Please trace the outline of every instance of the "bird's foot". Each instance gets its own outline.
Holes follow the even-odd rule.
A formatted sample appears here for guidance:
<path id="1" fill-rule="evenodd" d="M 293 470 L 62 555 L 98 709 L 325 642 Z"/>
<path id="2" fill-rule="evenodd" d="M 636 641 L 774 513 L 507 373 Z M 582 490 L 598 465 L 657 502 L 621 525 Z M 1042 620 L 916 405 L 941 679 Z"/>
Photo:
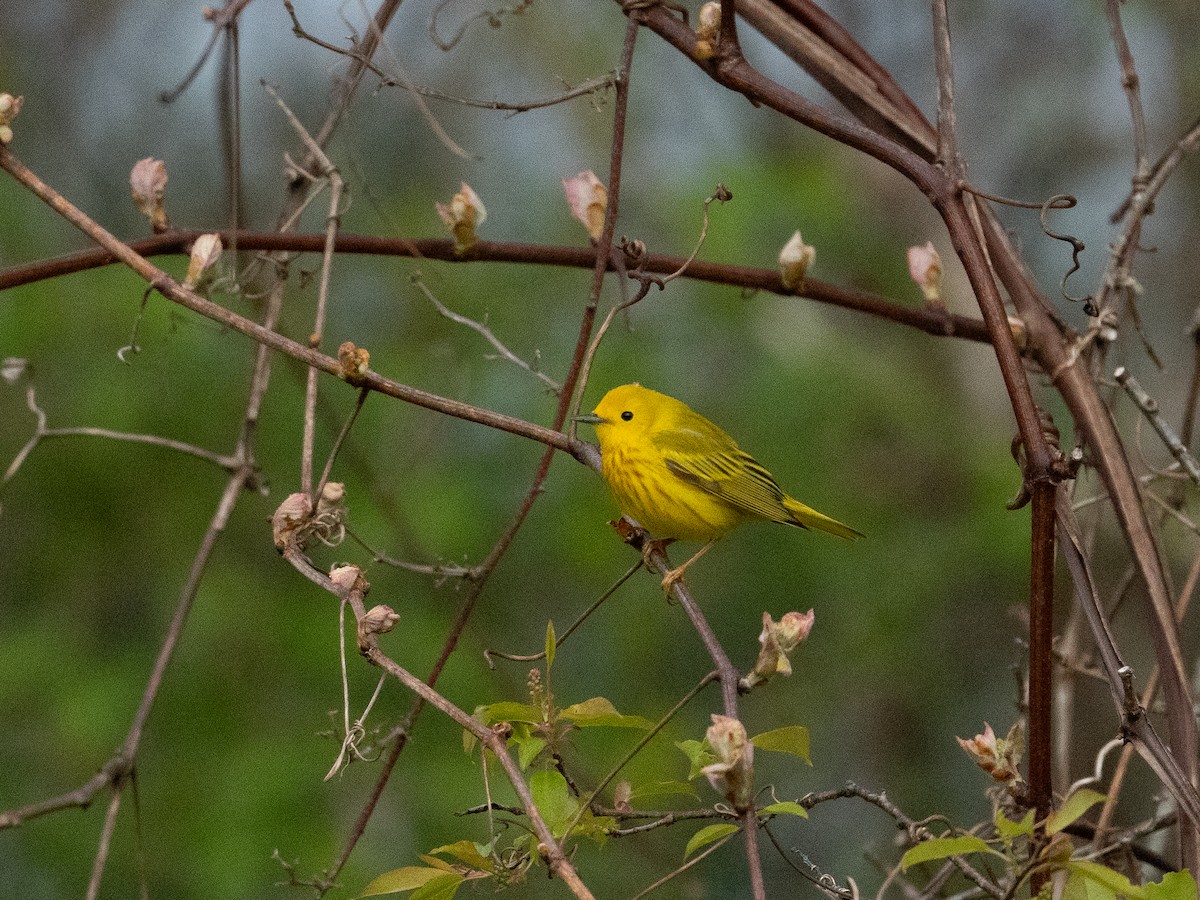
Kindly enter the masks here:
<path id="1" fill-rule="evenodd" d="M 669 594 L 674 585 L 683 578 L 684 572 L 686 565 L 669 570 L 661 581 L 663 592 Z"/>

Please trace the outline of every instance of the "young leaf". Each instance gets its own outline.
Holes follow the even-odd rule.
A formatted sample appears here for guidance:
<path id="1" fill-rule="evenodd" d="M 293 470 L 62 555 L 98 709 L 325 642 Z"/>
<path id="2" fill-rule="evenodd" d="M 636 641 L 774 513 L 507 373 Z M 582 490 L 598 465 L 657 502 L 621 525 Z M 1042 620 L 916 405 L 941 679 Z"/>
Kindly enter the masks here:
<path id="1" fill-rule="evenodd" d="M 716 756 L 706 742 L 689 739 L 675 744 L 688 758 L 690 762 L 690 770 L 688 776 L 689 781 L 695 779 L 700 773 L 703 768 L 718 761 Z"/>
<path id="2" fill-rule="evenodd" d="M 901 859 L 901 870 L 905 871 L 914 864 L 978 852 L 989 852 L 1003 858 L 1003 854 L 995 850 L 980 838 L 974 835 L 963 835 L 958 837 L 936 838 L 923 842 L 908 850 Z"/>
<path id="3" fill-rule="evenodd" d="M 688 843 L 684 855 L 684 860 L 688 859 L 695 851 L 728 835 L 735 833 L 739 830 L 739 826 L 728 823 L 720 823 L 707 826 L 701 829 L 694 834 Z"/>
<path id="4" fill-rule="evenodd" d="M 1180 872 L 1169 872 L 1165 874 L 1161 882 L 1146 884 L 1145 888 L 1147 900 L 1197 900 L 1197 886 L 1195 880 L 1186 869 Z"/>
<path id="5" fill-rule="evenodd" d="M 545 641 L 546 669 L 548 673 L 553 664 L 556 648 L 556 638 L 555 631 L 552 620 L 548 620 Z"/>
<path id="6" fill-rule="evenodd" d="M 1034 810 L 1030 809 L 1020 822 L 1015 822 L 1007 818 L 998 808 L 993 821 L 999 836 L 1006 841 L 1011 841 L 1019 837 L 1030 837 L 1034 832 Z"/>
<path id="7" fill-rule="evenodd" d="M 1106 866 L 1094 862 L 1079 860 L 1070 860 L 1065 863 L 1065 867 L 1073 874 L 1077 874 L 1094 882 L 1107 890 L 1134 900 L 1145 900 L 1147 895 L 1145 886 L 1134 886 L 1126 876 Z"/>
<path id="8" fill-rule="evenodd" d="M 368 884 L 359 896 L 364 897 L 414 890 L 437 878 L 445 876 L 446 872 L 439 868 L 415 866 L 406 866 L 379 875 Z"/>
<path id="9" fill-rule="evenodd" d="M 1090 789 L 1082 789 L 1072 794 L 1060 808 L 1049 815 L 1046 825 L 1046 833 L 1055 834 L 1063 830 L 1079 818 L 1094 805 L 1101 802 L 1105 799 L 1105 795 Z"/>
<path id="10" fill-rule="evenodd" d="M 476 718 L 480 719 L 485 725 L 491 725 L 501 721 L 520 722 L 536 724 L 543 721 L 543 715 L 542 711 L 532 706 L 511 701 L 502 701 L 497 703 L 480 707 L 476 711 Z"/>
<path id="11" fill-rule="evenodd" d="M 567 782 L 559 772 L 552 770 L 543 770 L 533 773 L 529 780 L 529 785 L 535 804 L 549 827 L 556 837 L 561 837 L 561 833 L 578 811 L 578 801 L 570 795 Z"/>
<path id="12" fill-rule="evenodd" d="M 518 750 L 518 762 L 521 769 L 525 770 L 537 755 L 543 750 L 547 742 L 543 738 L 531 736 L 526 736 L 515 740 Z"/>
<path id="13" fill-rule="evenodd" d="M 804 807 L 797 803 L 792 801 L 781 801 L 767 806 L 757 810 L 757 814 L 788 814 L 798 816 L 802 818 L 808 818 L 808 812 Z"/>
<path id="14" fill-rule="evenodd" d="M 455 857 L 470 868 L 486 872 L 494 872 L 494 861 L 481 853 L 478 845 L 468 840 L 462 840 L 430 850 L 430 854 L 442 854 Z"/>
<path id="15" fill-rule="evenodd" d="M 452 900 L 459 888 L 466 879 L 462 875 L 454 874 L 445 874 L 431 880 L 413 892 L 409 900 Z"/>
<path id="16" fill-rule="evenodd" d="M 562 718 L 572 721 L 578 727 L 606 726 L 645 729 L 653 728 L 653 723 L 643 717 L 620 714 L 608 699 L 601 697 L 597 697 L 563 709 L 560 714 Z"/>
<path id="17" fill-rule="evenodd" d="M 759 734 L 750 739 L 752 743 L 757 749 L 771 751 L 789 753 L 800 758 L 810 765 L 812 764 L 809 754 L 809 730 L 802 726 L 788 726 Z"/>

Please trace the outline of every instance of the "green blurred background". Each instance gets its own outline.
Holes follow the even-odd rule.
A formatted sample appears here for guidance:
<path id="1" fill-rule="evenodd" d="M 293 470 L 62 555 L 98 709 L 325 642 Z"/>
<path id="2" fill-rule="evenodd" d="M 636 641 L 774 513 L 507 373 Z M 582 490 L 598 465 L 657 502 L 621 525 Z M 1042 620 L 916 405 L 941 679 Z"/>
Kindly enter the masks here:
<path id="1" fill-rule="evenodd" d="M 759 754 L 759 777 L 785 799 L 854 782 L 883 791 L 914 819 L 942 812 L 964 825 L 989 815 L 985 781 L 953 739 L 1014 721 L 1027 579 L 1028 511 L 1005 511 L 1020 482 L 1008 449 L 1014 426 L 990 348 L 923 334 L 803 300 L 676 281 L 619 320 L 597 355 L 584 405 L 633 379 L 680 397 L 732 431 L 797 497 L 867 533 L 857 545 L 765 525 L 734 532 L 689 573 L 689 582 L 737 666 L 752 665 L 762 612 L 816 609 L 816 631 L 793 659 L 795 673 L 742 700 L 751 732 L 799 722 L 812 729 L 813 768 Z M 336 858 L 376 776 L 369 764 L 322 783 L 338 747 L 337 607 L 276 555 L 266 519 L 298 482 L 303 371 L 277 357 L 256 446 L 271 493 L 243 496 L 213 557 L 138 755 L 138 813 L 126 797 L 101 896 L 134 896 L 142 865 L 153 897 L 296 897 L 272 851 L 312 876 Z M 43 442 L 0 494 L 0 810 L 24 805 L 82 784 L 123 739 L 225 477 L 216 467 L 155 448 L 73 437 Z M 700 230 L 702 201 L 722 182 L 734 201 L 713 209 L 703 259 L 768 267 L 795 228 L 818 249 L 814 277 L 919 304 L 903 251 L 932 239 L 946 262 L 949 307 L 970 315 L 975 307 L 932 211 L 897 175 L 719 89 L 649 32 L 635 57 L 619 231 L 655 252 L 689 254 Z M 12 150 L 62 193 L 122 238 L 147 234 L 128 197 L 128 169 L 143 156 L 167 161 L 169 214 L 183 228 L 226 224 L 214 61 L 175 105 L 155 99 L 184 76 L 210 33 L 196 5 L 112 2 L 0 5 L 0 88 L 26 97 Z M 1089 243 L 1071 293 L 1092 291 L 1133 164 L 1128 116 L 1102 13 L 1094 4 L 954 4 L 961 145 L 977 185 L 1028 201 L 1071 191 L 1081 204 L 1052 223 Z M 82 425 L 156 434 L 230 453 L 237 437 L 254 350 L 247 340 L 152 296 L 128 366 L 115 355 L 129 340 L 145 286 L 115 266 L 0 294 L 0 355 L 29 359 L 33 380 L 0 387 L 0 466 L 6 466 L 34 431 L 24 392 L 31 382 L 52 428 Z M 583 246 L 586 238 L 563 204 L 560 179 L 587 168 L 607 179 L 612 96 L 511 115 L 429 100 L 434 115 L 471 158 L 449 154 L 406 93 L 367 79 L 329 152 L 351 185 L 346 231 L 397 236 L 442 235 L 433 207 L 467 180 L 489 208 L 483 238 Z M 372 369 L 408 384 L 548 425 L 555 403 L 535 378 L 499 360 L 477 335 L 442 318 L 409 280 L 417 272 L 446 306 L 487 323 L 509 347 L 560 380 L 569 361 L 591 272 L 342 256 L 334 264 L 326 348 L 349 339 L 370 349 Z M 346 485 L 352 529 L 377 550 L 414 562 L 479 563 L 519 507 L 543 448 L 530 442 L 373 395 L 333 472 Z M 527 664 L 485 665 L 483 649 L 536 652 L 551 618 L 560 632 L 636 559 L 605 524 L 616 512 L 596 475 L 560 455 L 530 518 L 488 588 L 439 687 L 461 707 L 523 697 Z M 451 95 L 511 101 L 545 97 L 615 67 L 625 23 L 616 3 L 541 1 L 492 29 L 477 21 L 451 52 L 436 50 L 427 34 L 433 4 L 412 0 L 400 10 L 379 64 Z M 622 711 L 657 719 L 711 667 L 685 617 L 640 573 L 561 649 L 550 682 L 562 705 L 604 694 Z M 453 814 L 484 799 L 477 758 L 463 755 L 457 727 L 427 711 L 335 893 L 352 897 L 375 875 L 461 837 L 486 840 L 485 822 Z M 283 198 L 283 154 L 299 146 L 258 82 L 267 78 L 309 127 L 317 126 L 343 61 L 296 37 L 279 2 L 257 0 L 241 18 L 246 225 L 269 230 Z M 1167 365 L 1157 373 L 1134 338 L 1117 352 L 1176 420 L 1189 372 L 1197 178 L 1186 165 L 1160 202 L 1142 240 L 1145 333 Z M 1167 1 L 1125 10 L 1143 81 L 1153 153 L 1185 129 L 1197 105 L 1197 10 Z M 39 899 L 83 894 L 108 798 L 87 812 L 63 811 L 0 834 L 0 896 Z M 382 646 L 414 673 L 428 672 L 464 592 L 460 585 L 377 565 L 350 541 L 315 558 L 367 566 L 373 601 L 395 606 L 402 620 Z M 776 828 L 784 847 L 836 876 L 875 886 L 895 855 L 892 824 L 877 810 L 845 800 Z M 932 113 L 934 104 L 927 3 L 831 3 L 829 7 Z M 680 826 L 579 851 L 583 877 L 603 896 L 627 896 L 677 864 L 693 827 Z M 86 240 L 8 179 L 0 181 L 0 267 L 84 248 Z M 670 742 L 700 737 L 719 701 L 715 690 L 694 701 L 630 771 L 638 780 L 682 779 L 687 763 Z M 744 867 L 732 845 L 683 877 L 664 896 L 739 897 Z M 1040 234 L 1034 213 L 1002 212 L 1047 290 L 1054 291 L 1070 254 Z M 1074 759 L 1082 772 L 1115 727 L 1104 692 L 1085 686 Z M 301 341 L 310 332 L 318 258 L 295 262 L 281 330 Z M 598 778 L 632 738 L 598 729 L 579 735 L 572 767 L 582 780 Z M 361 8 L 297 2 L 305 27 L 336 44 L 364 28 Z M 821 92 L 754 34 L 745 34 L 748 55 L 779 81 L 819 97 Z M 351 387 L 323 378 L 322 454 L 355 401 Z M 387 730 L 412 700 L 388 683 L 369 723 Z M 354 710 L 362 709 L 377 676 L 351 656 Z M 781 896 L 795 878 L 768 850 L 768 887 Z M 437 22 L 446 37 L 480 5 L 448 5 Z M 564 896 L 537 874 L 521 895 Z M 1071 434 L 1063 408 L 1042 385 L 1039 397 Z M 257 308 L 242 295 L 214 297 L 247 315 Z M 1135 666 L 1149 667 L 1137 634 L 1129 636 Z M 1062 314 L 1082 330 L 1082 309 L 1063 301 Z M 322 228 L 322 198 L 303 227 Z M 183 258 L 160 260 L 181 275 Z"/>

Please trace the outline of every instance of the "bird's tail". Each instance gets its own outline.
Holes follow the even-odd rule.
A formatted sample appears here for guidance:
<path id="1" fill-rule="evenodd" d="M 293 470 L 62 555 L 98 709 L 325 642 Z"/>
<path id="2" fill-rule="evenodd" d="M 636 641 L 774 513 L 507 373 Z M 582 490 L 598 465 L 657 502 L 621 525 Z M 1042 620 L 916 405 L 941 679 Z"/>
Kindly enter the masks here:
<path id="1" fill-rule="evenodd" d="M 787 509 L 792 515 L 792 524 L 824 531 L 849 540 L 856 540 L 865 536 L 862 533 L 795 500 L 788 496 L 784 502 Z"/>

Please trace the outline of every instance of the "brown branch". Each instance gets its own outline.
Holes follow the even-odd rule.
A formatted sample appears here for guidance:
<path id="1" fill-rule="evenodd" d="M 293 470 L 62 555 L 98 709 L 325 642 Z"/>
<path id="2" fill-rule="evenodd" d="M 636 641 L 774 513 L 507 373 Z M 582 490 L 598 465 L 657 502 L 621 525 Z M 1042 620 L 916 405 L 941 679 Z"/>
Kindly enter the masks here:
<path id="1" fill-rule="evenodd" d="M 929 334 L 986 343 L 992 339 L 983 320 L 929 307 L 908 307 L 878 295 L 807 278 L 799 292 L 783 285 L 777 268 L 760 268 L 699 260 L 693 260 L 680 277 L 784 296 L 795 296 L 862 313 L 911 327 Z M 434 259 L 448 263 L 500 262 L 592 269 L 598 260 L 596 248 L 504 242 L 478 241 L 468 252 L 458 253 L 452 240 L 427 238 L 393 238 L 338 233 L 333 248 L 338 253 Z M 0 290 L 121 262 L 110 252 L 102 247 L 0 270 Z M 245 250 L 284 252 L 322 252 L 325 236 L 315 234 L 244 231 L 219 233 L 224 243 Z M 183 252 L 203 231 L 173 231 L 125 244 L 143 258 Z M 647 254 L 640 265 L 644 272 L 665 275 L 677 272 L 688 260 L 674 255 Z M 618 270 L 611 264 L 606 271 Z"/>
<path id="2" fill-rule="evenodd" d="M 1159 739 L 1144 709 L 1132 691 L 1133 670 L 1125 664 L 1121 657 L 1097 596 L 1088 561 L 1084 555 L 1073 512 L 1061 493 L 1056 506 L 1059 543 L 1072 574 L 1076 597 L 1092 630 L 1111 695 L 1120 718 L 1122 735 L 1133 742 L 1139 753 L 1171 793 L 1183 815 L 1194 823 L 1200 823 L 1200 799 L 1186 769 Z"/>

